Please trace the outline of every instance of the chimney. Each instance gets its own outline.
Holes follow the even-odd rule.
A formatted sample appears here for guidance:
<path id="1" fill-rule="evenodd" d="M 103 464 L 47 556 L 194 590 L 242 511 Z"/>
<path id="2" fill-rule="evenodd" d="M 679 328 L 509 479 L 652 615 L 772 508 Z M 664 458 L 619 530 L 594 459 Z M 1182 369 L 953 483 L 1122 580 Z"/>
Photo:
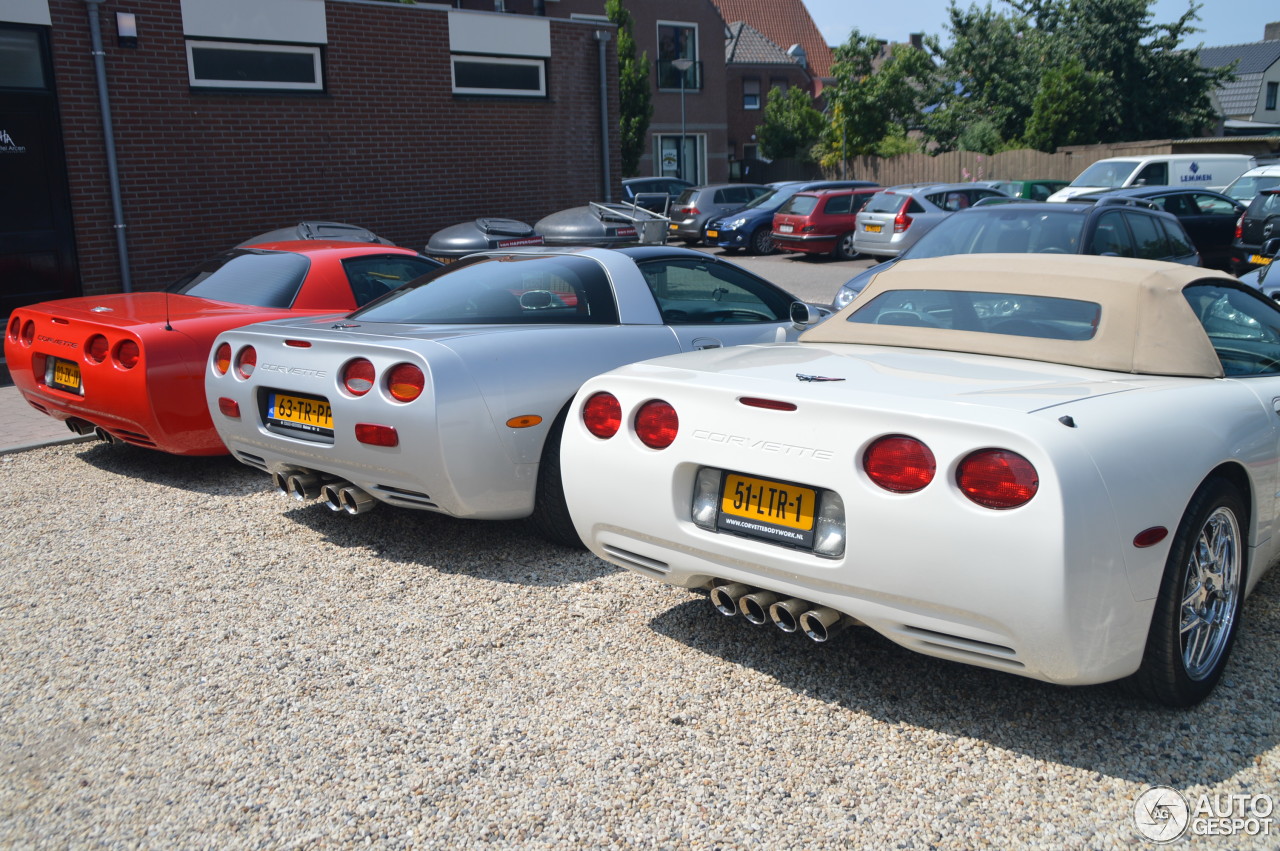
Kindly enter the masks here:
<path id="1" fill-rule="evenodd" d="M 924 33 L 911 33 L 909 37 L 911 46 L 917 49 L 923 49 L 923 41 Z"/>
<path id="2" fill-rule="evenodd" d="M 1264 40 L 1270 41 L 1273 40 L 1280 40 L 1280 21 L 1265 24 L 1264 33 Z"/>

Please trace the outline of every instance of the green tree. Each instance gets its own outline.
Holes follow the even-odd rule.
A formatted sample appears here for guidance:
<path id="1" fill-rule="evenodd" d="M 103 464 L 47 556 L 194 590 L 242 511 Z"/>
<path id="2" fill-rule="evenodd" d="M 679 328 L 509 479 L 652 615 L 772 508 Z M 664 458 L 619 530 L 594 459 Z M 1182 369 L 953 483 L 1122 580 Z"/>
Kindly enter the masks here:
<path id="1" fill-rule="evenodd" d="M 769 91 L 764 112 L 764 122 L 755 129 L 763 156 L 770 159 L 795 159 L 806 161 L 811 160 L 811 149 L 822 133 L 824 116 L 813 106 L 811 96 L 804 88 L 794 86 L 784 90 L 776 86 Z"/>
<path id="2" fill-rule="evenodd" d="M 835 49 L 832 70 L 834 82 L 823 91 L 828 104 L 828 120 L 819 148 L 823 164 L 829 166 L 855 155 L 874 154 L 886 137 L 905 136 L 905 130 L 917 126 L 920 122 L 922 102 L 933 68 L 925 51 L 906 45 L 894 45 L 891 54 L 876 67 L 875 62 L 883 50 L 881 42 L 854 29 L 845 43 Z"/>
<path id="3" fill-rule="evenodd" d="M 985 121 L 1003 146 L 1022 141 L 1047 150 L 1057 145 L 1085 142 L 1113 142 L 1194 135 L 1214 120 L 1210 99 L 1211 90 L 1230 77 L 1230 71 L 1201 69 L 1194 52 L 1178 48 L 1194 32 L 1199 6 L 1194 4 L 1172 24 L 1153 24 L 1152 0 L 1005 0 L 1010 12 L 997 12 L 992 6 L 961 8 L 953 0 L 949 10 L 950 46 L 935 53 L 944 70 L 934 94 L 936 107 L 925 120 L 925 131 L 938 150 L 953 150 L 975 142 L 992 145 L 992 133 L 974 134 L 971 126 Z"/>
<path id="4" fill-rule="evenodd" d="M 647 53 L 641 53 L 637 60 L 632 17 L 623 5 L 622 0 L 607 0 L 605 7 L 608 19 L 618 27 L 617 45 L 621 136 L 620 143 L 622 172 L 625 177 L 637 176 L 639 169 L 639 162 L 646 149 L 648 131 L 653 111 Z"/>

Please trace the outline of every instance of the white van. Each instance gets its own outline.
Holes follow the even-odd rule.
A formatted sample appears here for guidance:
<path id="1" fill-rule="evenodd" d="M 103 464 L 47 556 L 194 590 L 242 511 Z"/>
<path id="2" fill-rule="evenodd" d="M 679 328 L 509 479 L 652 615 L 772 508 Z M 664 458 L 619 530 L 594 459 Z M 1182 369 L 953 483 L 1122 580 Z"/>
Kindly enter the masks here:
<path id="1" fill-rule="evenodd" d="M 1229 154 L 1206 154 L 1202 155 L 1161 155 L 1118 157 L 1099 160 L 1088 167 L 1067 186 L 1049 197 L 1048 201 L 1064 201 L 1083 193 L 1133 186 L 1150 185 L 1188 186 L 1222 191 L 1236 178 L 1255 167 L 1256 162 L 1253 156 Z"/>

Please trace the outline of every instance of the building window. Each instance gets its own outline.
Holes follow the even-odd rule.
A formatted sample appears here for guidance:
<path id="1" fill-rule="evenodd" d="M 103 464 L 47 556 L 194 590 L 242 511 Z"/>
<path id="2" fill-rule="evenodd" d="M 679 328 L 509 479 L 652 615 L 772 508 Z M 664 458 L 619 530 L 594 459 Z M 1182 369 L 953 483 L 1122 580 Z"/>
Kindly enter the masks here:
<path id="1" fill-rule="evenodd" d="M 544 97 L 546 93 L 546 71 L 545 60 L 490 56 L 466 56 L 452 55 L 453 93 L 460 94 L 534 97 Z"/>
<path id="2" fill-rule="evenodd" d="M 703 134 L 687 134 L 682 137 L 678 134 L 655 136 L 659 167 L 659 176 L 679 178 L 697 184 L 704 182 L 706 139 Z"/>
<path id="3" fill-rule="evenodd" d="M 1266 90 L 1266 110 L 1275 110 L 1277 106 L 1278 90 L 1280 90 L 1280 83 L 1276 82 L 1268 82 Z"/>
<path id="4" fill-rule="evenodd" d="M 698 60 L 698 33 L 696 25 L 666 22 L 658 22 L 658 54 L 657 63 L 659 88 L 667 90 L 701 90 L 701 64 Z"/>
<path id="5" fill-rule="evenodd" d="M 36 30 L 0 29 L 0 86 L 10 88 L 47 89 L 41 47 L 41 36 Z"/>
<path id="6" fill-rule="evenodd" d="M 284 91 L 324 91 L 320 46 L 270 44 L 188 40 L 186 44 L 190 86 L 198 88 L 264 89 Z"/>
<path id="7" fill-rule="evenodd" d="M 789 89 L 789 81 L 785 78 L 775 78 L 770 78 L 770 90 L 777 89 L 784 93 Z"/>
<path id="8" fill-rule="evenodd" d="M 743 79 L 743 109 L 748 110 L 757 110 L 761 108 L 760 88 L 761 86 L 759 79 Z"/>
<path id="9" fill-rule="evenodd" d="M 752 144 L 743 144 L 743 159 L 748 160 L 752 160 L 759 159 L 759 145 L 754 143 Z"/>

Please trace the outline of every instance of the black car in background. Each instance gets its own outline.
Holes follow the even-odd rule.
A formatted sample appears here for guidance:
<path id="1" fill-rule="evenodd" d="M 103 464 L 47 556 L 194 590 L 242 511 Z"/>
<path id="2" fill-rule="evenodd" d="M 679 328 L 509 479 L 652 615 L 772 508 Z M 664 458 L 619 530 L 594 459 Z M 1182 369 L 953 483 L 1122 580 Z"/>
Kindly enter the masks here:
<path id="1" fill-rule="evenodd" d="M 683 192 L 695 184 L 682 179 L 671 177 L 639 177 L 622 180 L 622 201 L 626 203 L 634 203 L 643 208 L 665 214 L 671 203 Z"/>
<path id="2" fill-rule="evenodd" d="M 1237 223 L 1245 208 L 1239 201 L 1225 194 L 1200 188 L 1184 188 L 1165 186 L 1142 186 L 1082 194 L 1073 197 L 1072 201 L 1085 202 L 1106 198 L 1114 202 L 1130 202 L 1136 204 L 1147 204 L 1176 216 L 1197 248 L 1204 266 L 1230 272 L 1235 272 L 1239 252 L 1233 246 Z"/>
<path id="3" fill-rule="evenodd" d="M 891 265 L 912 259 L 976 253 L 1085 254 L 1132 257 L 1200 265 L 1199 254 L 1177 217 L 1151 207 L 1102 198 L 1093 203 L 1076 203 L 1074 199 L 1066 202 L 1020 202 L 979 205 L 952 213 L 894 259 L 869 269 L 851 279 L 836 294 L 833 307 L 840 310 L 856 297 L 873 277 Z M 1035 274 L 1037 258 L 1027 257 L 1028 274 Z"/>
<path id="4" fill-rule="evenodd" d="M 1262 252 L 1262 245 L 1270 239 L 1280 237 L 1280 186 L 1259 191 L 1239 219 L 1233 243 L 1236 259 L 1235 273 L 1239 275 L 1271 261 Z"/>

